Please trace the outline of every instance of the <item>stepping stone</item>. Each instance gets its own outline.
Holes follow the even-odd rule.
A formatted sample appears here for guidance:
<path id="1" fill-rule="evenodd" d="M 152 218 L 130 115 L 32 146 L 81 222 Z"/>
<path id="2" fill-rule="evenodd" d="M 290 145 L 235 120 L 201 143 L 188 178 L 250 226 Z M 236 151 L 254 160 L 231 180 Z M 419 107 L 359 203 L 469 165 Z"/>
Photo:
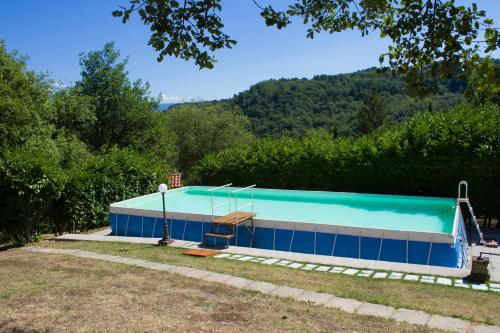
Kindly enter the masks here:
<path id="1" fill-rule="evenodd" d="M 396 321 L 402 322 L 406 322 L 417 325 L 425 325 L 429 319 L 430 315 L 422 311 L 411 310 L 405 309 L 396 309 L 392 316 Z"/>
<path id="2" fill-rule="evenodd" d="M 388 275 L 388 273 L 384 272 L 376 272 L 373 276 L 373 278 L 378 279 L 382 279 L 387 277 Z"/>
<path id="3" fill-rule="evenodd" d="M 345 267 L 342 267 L 337 266 L 333 267 L 330 271 L 332 273 L 340 273 L 345 270 Z"/>
<path id="4" fill-rule="evenodd" d="M 359 272 L 359 270 L 350 268 L 351 269 L 347 269 L 342 272 L 342 274 L 350 275 L 354 275 Z"/>
<path id="5" fill-rule="evenodd" d="M 318 305 L 319 304 L 326 304 L 333 296 L 330 294 L 314 292 L 310 291 L 307 291 L 297 297 L 296 300 L 307 302 Z"/>
<path id="6" fill-rule="evenodd" d="M 312 270 L 317 267 L 319 266 L 315 264 L 306 264 L 306 265 L 301 268 L 301 269 L 306 270 Z"/>
<path id="7" fill-rule="evenodd" d="M 485 284 L 471 284 L 472 289 L 477 290 L 483 291 L 487 291 L 488 290 L 488 286 Z"/>
<path id="8" fill-rule="evenodd" d="M 437 284 L 451 286 L 452 284 L 452 280 L 448 278 L 438 277 L 436 281 Z"/>
<path id="9" fill-rule="evenodd" d="M 388 277 L 389 279 L 393 279 L 398 280 L 403 278 L 403 273 L 395 272 L 391 272 L 389 276 Z"/>
<path id="10" fill-rule="evenodd" d="M 320 266 L 316 268 L 315 271 L 323 272 L 327 272 L 331 267 L 332 266 Z"/>
<path id="11" fill-rule="evenodd" d="M 236 260 L 241 261 L 250 261 L 248 260 L 255 258 L 252 256 L 245 256 Z"/>
<path id="12" fill-rule="evenodd" d="M 270 292 L 278 287 L 278 286 L 271 283 L 266 282 L 256 281 L 244 287 L 246 289 L 252 290 L 266 294 L 270 294 Z"/>
<path id="13" fill-rule="evenodd" d="M 220 283 L 225 281 L 232 277 L 229 275 L 218 273 L 212 273 L 208 275 L 201 278 L 201 280 L 207 281 L 210 282 L 218 282 Z"/>
<path id="14" fill-rule="evenodd" d="M 420 276 L 418 275 L 411 274 L 407 274 L 404 278 L 404 280 L 409 281 L 418 281 Z"/>
<path id="15" fill-rule="evenodd" d="M 289 297 L 296 298 L 305 292 L 303 289 L 294 288 L 285 286 L 280 286 L 270 291 L 271 296 L 272 295 L 282 297 Z"/>
<path id="16" fill-rule="evenodd" d="M 491 288 L 491 286 L 489 290 L 491 291 L 498 292 L 500 293 L 500 288 Z"/>
<path id="17" fill-rule="evenodd" d="M 238 288 L 243 288 L 255 282 L 256 281 L 254 281 L 239 277 L 231 276 L 231 277 L 226 280 L 225 280 L 222 282 L 223 284 Z"/>
<path id="18" fill-rule="evenodd" d="M 489 287 L 491 288 L 500 289 L 500 284 L 498 283 L 489 283 Z"/>
<path id="19" fill-rule="evenodd" d="M 220 253 L 222 254 L 218 254 L 213 257 L 216 258 L 226 258 L 230 256 L 231 256 L 231 254 L 225 253 Z"/>
<path id="20" fill-rule="evenodd" d="M 432 284 L 436 283 L 435 282 L 435 277 L 433 276 L 421 276 L 420 282 Z"/>
<path id="21" fill-rule="evenodd" d="M 364 277 L 370 277 L 370 275 L 375 271 L 371 270 L 360 270 L 362 271 L 355 276 Z"/>
<path id="22" fill-rule="evenodd" d="M 461 279 L 456 279 L 454 283 L 455 288 L 456 287 L 467 288 L 471 287 L 469 286 L 471 285 L 464 283 L 465 282 Z"/>
<path id="23" fill-rule="evenodd" d="M 287 266 L 287 267 L 295 269 L 297 269 L 303 266 L 303 264 L 299 263 L 293 263 Z"/>
<path id="24" fill-rule="evenodd" d="M 350 313 L 354 313 L 363 303 L 359 301 L 352 299 L 342 298 L 334 296 L 325 304 L 326 307 L 340 309 L 346 312 Z"/>
<path id="25" fill-rule="evenodd" d="M 431 315 L 427 323 L 430 328 L 439 329 L 447 331 L 460 332 L 468 332 L 470 327 L 470 322 L 459 319 L 447 317 L 436 315 Z"/>
<path id="26" fill-rule="evenodd" d="M 282 260 L 278 262 L 274 265 L 285 266 L 286 266 L 290 264 L 291 263 L 293 262 L 289 260 Z"/>
<path id="27" fill-rule="evenodd" d="M 261 262 L 261 264 L 271 265 L 274 264 L 280 260 L 278 259 L 270 258 L 272 259 L 267 259 Z"/>
<path id="28" fill-rule="evenodd" d="M 226 258 L 229 259 L 234 259 L 232 260 L 237 259 L 238 259 L 244 256 L 242 255 L 241 255 L 235 254 L 237 255 L 233 255 Z"/>
<path id="29" fill-rule="evenodd" d="M 500 328 L 495 326 L 485 325 L 479 325 L 475 324 L 477 325 L 473 325 L 473 332 L 476 333 L 500 333 Z"/>
<path id="30" fill-rule="evenodd" d="M 395 310 L 395 308 L 388 306 L 376 304 L 367 303 L 363 303 L 356 311 L 356 313 L 365 315 L 369 315 L 378 317 L 389 318 L 391 317 Z"/>
<path id="31" fill-rule="evenodd" d="M 266 260 L 266 258 L 262 258 L 261 257 L 257 258 L 254 258 L 249 260 L 250 262 L 254 262 L 259 263 L 265 260 Z"/>

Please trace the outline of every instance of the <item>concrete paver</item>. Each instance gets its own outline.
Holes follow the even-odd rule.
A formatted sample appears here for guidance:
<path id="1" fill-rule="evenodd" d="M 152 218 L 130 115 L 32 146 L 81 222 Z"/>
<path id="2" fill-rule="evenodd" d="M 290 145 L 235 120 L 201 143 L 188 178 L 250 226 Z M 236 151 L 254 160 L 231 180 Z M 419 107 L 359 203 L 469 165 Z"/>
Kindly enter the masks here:
<path id="1" fill-rule="evenodd" d="M 343 274 L 348 275 L 354 275 L 360 271 L 358 269 L 354 269 L 350 268 L 345 270 L 341 273 Z"/>
<path id="2" fill-rule="evenodd" d="M 287 267 L 295 269 L 297 269 L 303 266 L 303 264 L 299 263 L 293 263 L 287 266 Z"/>
<path id="3" fill-rule="evenodd" d="M 319 266 L 315 264 L 307 264 L 302 267 L 301 268 L 301 269 L 306 270 L 312 270 L 316 268 L 317 267 Z"/>
<path id="4" fill-rule="evenodd" d="M 471 324 L 469 322 L 459 319 L 447 317 L 436 315 L 431 315 L 427 323 L 427 327 L 434 328 L 448 331 L 464 333 L 468 331 L 471 327 Z"/>
<path id="5" fill-rule="evenodd" d="M 261 264 L 271 265 L 276 263 L 276 262 L 280 261 L 279 259 L 271 258 L 272 259 L 267 259 L 261 262 Z"/>
<path id="6" fill-rule="evenodd" d="M 339 309 L 349 313 L 354 313 L 363 303 L 359 301 L 351 299 L 337 297 L 333 295 L 325 305 L 327 307 Z"/>
<path id="7" fill-rule="evenodd" d="M 488 290 L 488 286 L 485 284 L 471 284 L 472 289 L 477 290 L 483 291 L 487 291 Z"/>
<path id="8" fill-rule="evenodd" d="M 243 288 L 249 285 L 255 281 L 239 277 L 232 276 L 232 277 L 224 281 L 223 280 L 223 284 L 229 285 L 238 288 Z"/>
<path id="9" fill-rule="evenodd" d="M 475 333 L 500 333 L 500 328 L 498 327 L 486 325 L 474 325 L 472 331 Z"/>
<path id="10" fill-rule="evenodd" d="M 286 286 L 279 286 L 279 287 L 271 291 L 270 294 L 274 296 L 296 298 L 306 291 L 302 289 L 294 288 Z"/>
<path id="11" fill-rule="evenodd" d="M 406 276 L 405 274 L 404 280 L 409 281 L 416 281 L 414 282 L 418 281 L 420 276 L 419 275 L 411 274 L 407 274 Z"/>
<path id="12" fill-rule="evenodd" d="M 332 294 L 321 293 L 309 291 L 305 291 L 305 292 L 298 296 L 296 299 L 300 301 L 309 302 L 315 304 L 320 304 L 324 305 L 325 304 L 332 298 Z"/>
<path id="13" fill-rule="evenodd" d="M 343 267 L 336 266 L 334 267 L 329 271 L 332 273 L 340 273 L 346 269 L 347 268 Z"/>
<path id="14" fill-rule="evenodd" d="M 222 283 L 232 277 L 231 275 L 224 274 L 212 272 L 212 273 L 209 274 L 200 278 L 202 280 L 209 282 L 215 282 Z"/>
<path id="15" fill-rule="evenodd" d="M 382 279 L 387 277 L 388 275 L 388 273 L 384 272 L 376 272 L 373 276 L 373 278 L 378 279 Z"/>
<path id="16" fill-rule="evenodd" d="M 378 317 L 389 318 L 391 317 L 395 310 L 395 308 L 388 306 L 377 304 L 367 303 L 363 303 L 356 311 L 356 313 L 365 315 L 369 315 Z"/>
<path id="17" fill-rule="evenodd" d="M 185 273 L 181 274 L 182 275 L 186 277 L 201 279 L 201 278 L 206 276 L 210 274 L 210 272 L 208 271 L 196 269 L 193 268 L 186 271 Z M 172 270 L 173 272 L 173 269 Z"/>
<path id="18" fill-rule="evenodd" d="M 430 315 L 422 311 L 411 310 L 407 309 L 396 309 L 392 315 L 392 318 L 400 322 L 407 322 L 412 324 L 421 325 L 425 325 L 429 319 Z"/>
<path id="19" fill-rule="evenodd" d="M 274 284 L 266 282 L 258 281 L 256 281 L 244 287 L 244 289 L 252 290 L 266 294 L 270 294 L 274 289 L 278 288 L 278 286 Z"/>
<path id="20" fill-rule="evenodd" d="M 320 266 L 315 269 L 313 270 L 320 272 L 326 272 L 331 269 L 331 266 Z"/>
<path id="21" fill-rule="evenodd" d="M 446 278 L 438 277 L 436 281 L 437 284 L 445 285 L 450 286 L 452 285 L 452 280 L 448 278 Z"/>
<path id="22" fill-rule="evenodd" d="M 288 260 L 280 260 L 279 262 L 275 263 L 275 265 L 282 266 L 286 266 L 292 263 L 292 261 Z"/>

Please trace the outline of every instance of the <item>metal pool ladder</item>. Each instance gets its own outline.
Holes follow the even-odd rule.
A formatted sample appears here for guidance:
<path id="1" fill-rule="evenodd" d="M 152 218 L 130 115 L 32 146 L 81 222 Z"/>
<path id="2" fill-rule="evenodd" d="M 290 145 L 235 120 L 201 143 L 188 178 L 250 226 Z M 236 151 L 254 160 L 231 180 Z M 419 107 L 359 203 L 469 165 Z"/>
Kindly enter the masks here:
<path id="1" fill-rule="evenodd" d="M 462 203 L 466 203 L 474 225 L 479 235 L 480 239 L 480 243 L 483 245 L 487 244 L 486 243 L 484 239 L 482 231 L 481 231 L 472 207 L 468 198 L 468 183 L 465 181 L 460 181 L 459 185 L 458 186 L 458 197 L 457 199 L 459 203 L 464 202 Z M 462 196 L 461 189 L 462 191 L 462 186 L 464 189 L 464 196 Z"/>
<path id="2" fill-rule="evenodd" d="M 228 246 L 229 240 L 237 236 L 238 226 L 241 224 L 248 230 L 252 240 L 252 245 L 254 241 L 254 224 L 253 217 L 257 215 L 254 212 L 254 194 L 251 195 L 251 202 L 240 206 L 238 204 L 238 193 L 244 190 L 255 187 L 256 185 L 249 186 L 232 191 L 229 190 L 232 183 L 210 189 L 211 195 L 212 212 L 211 231 L 205 234 L 204 243 L 208 244 L 208 237 L 214 238 L 214 245 L 217 238 L 222 238 L 226 240 L 226 246 Z M 216 203 L 214 197 L 214 191 L 223 188 L 227 188 L 227 199 L 222 202 Z M 227 215 L 219 216 L 216 217 L 215 210 L 216 208 L 225 205 L 229 206 Z M 231 194 L 234 194 L 235 206 L 235 211 L 231 213 Z M 245 208 L 251 206 L 251 212 L 242 212 L 241 209 Z M 244 224 L 247 220 L 251 222 L 251 228 Z M 222 228 L 224 232 L 219 231 L 220 226 Z"/>

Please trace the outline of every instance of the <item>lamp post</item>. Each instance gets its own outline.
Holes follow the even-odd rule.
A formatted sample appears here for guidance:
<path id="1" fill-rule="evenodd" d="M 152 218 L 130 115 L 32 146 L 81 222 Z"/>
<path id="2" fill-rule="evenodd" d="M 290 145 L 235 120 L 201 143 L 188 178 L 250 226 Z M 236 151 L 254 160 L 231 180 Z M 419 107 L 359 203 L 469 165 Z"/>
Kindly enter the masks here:
<path id="1" fill-rule="evenodd" d="M 168 186 L 167 185 L 163 183 L 159 185 L 159 193 L 160 191 L 162 195 L 163 213 L 163 236 L 161 240 L 159 240 L 158 244 L 161 245 L 167 245 L 171 243 L 172 241 L 169 237 L 168 230 L 168 226 L 166 217 L 165 200 L 165 194 L 168 190 Z"/>

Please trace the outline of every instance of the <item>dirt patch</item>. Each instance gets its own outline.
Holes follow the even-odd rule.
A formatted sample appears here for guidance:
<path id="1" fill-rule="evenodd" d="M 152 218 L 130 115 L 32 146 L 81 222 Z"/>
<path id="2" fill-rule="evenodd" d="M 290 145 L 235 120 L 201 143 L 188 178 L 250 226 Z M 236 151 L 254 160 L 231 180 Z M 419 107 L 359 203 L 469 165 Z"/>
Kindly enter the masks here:
<path id="1" fill-rule="evenodd" d="M 0 332 L 166 332 L 170 331 L 191 332 L 321 332 L 421 332 L 424 328 L 371 317 L 347 314 L 343 312 L 243 291 L 213 283 L 184 278 L 163 272 L 157 272 L 123 265 L 58 255 L 47 255 L 28 253 L 18 250 L 0 252 Z"/>

